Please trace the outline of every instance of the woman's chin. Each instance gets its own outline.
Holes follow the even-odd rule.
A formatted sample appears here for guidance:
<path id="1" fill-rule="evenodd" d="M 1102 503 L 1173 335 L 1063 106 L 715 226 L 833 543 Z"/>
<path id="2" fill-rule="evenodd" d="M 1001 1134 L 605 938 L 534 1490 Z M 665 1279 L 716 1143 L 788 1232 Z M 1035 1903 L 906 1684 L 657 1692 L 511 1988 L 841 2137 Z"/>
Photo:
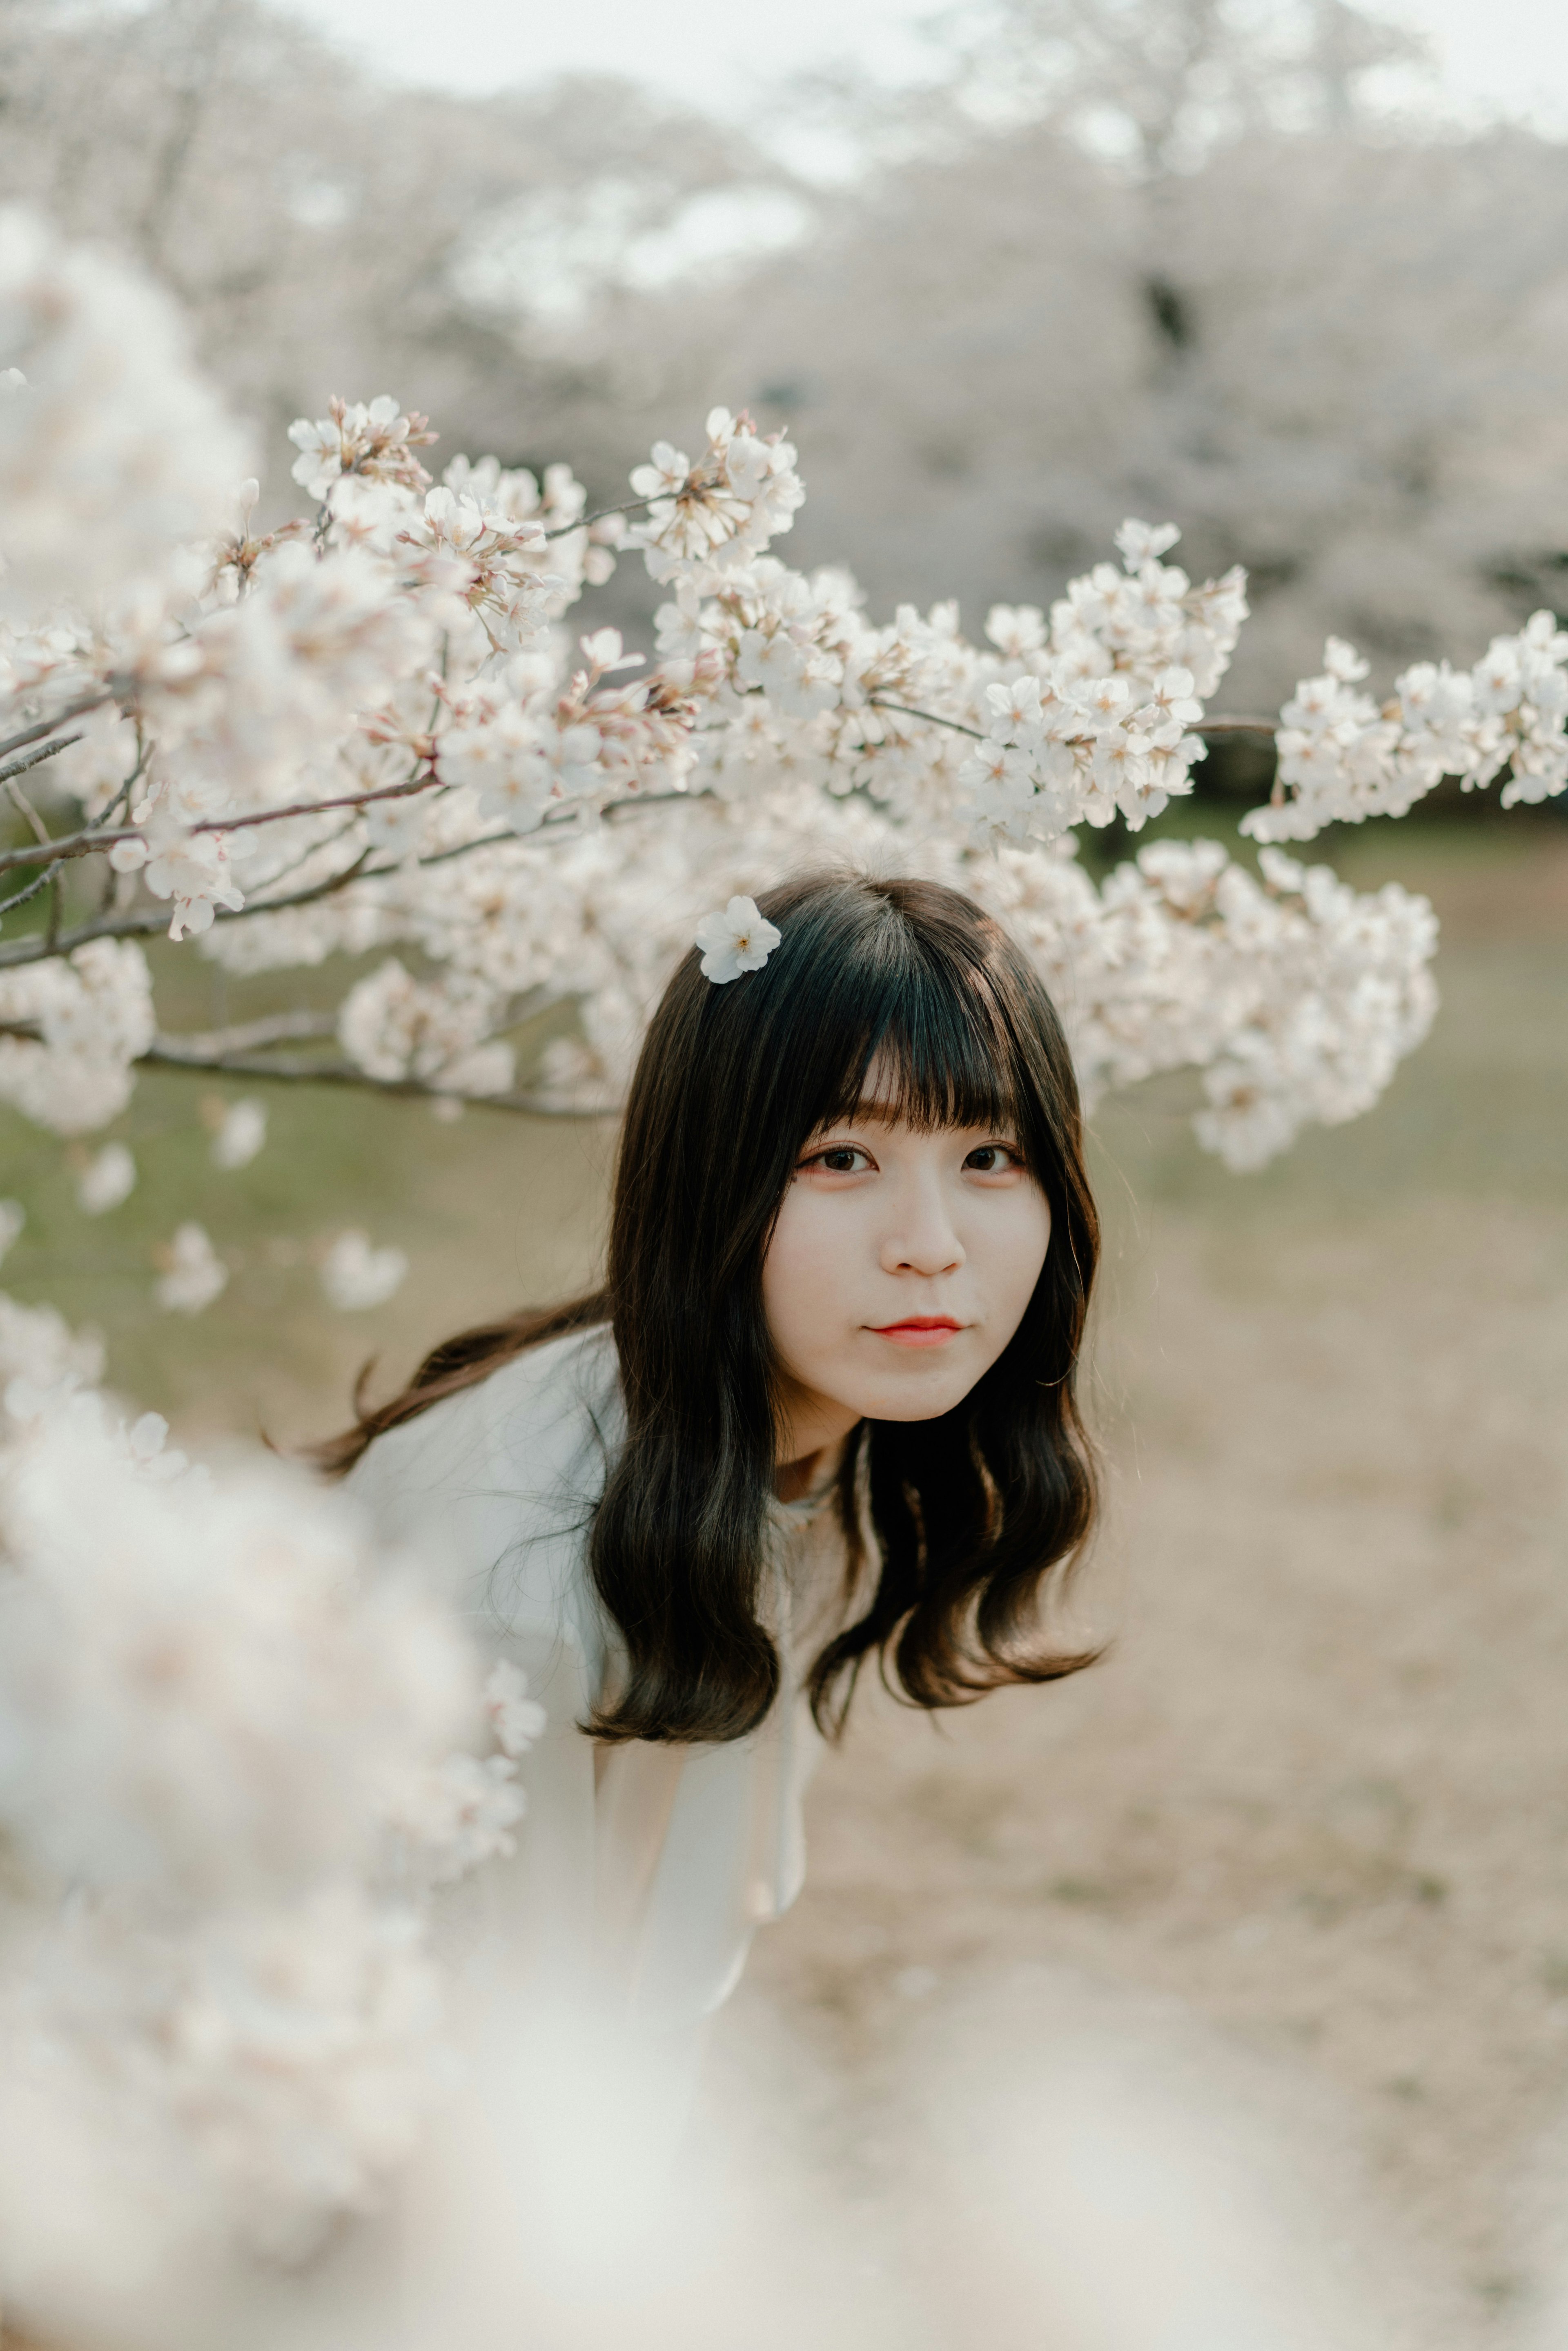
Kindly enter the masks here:
<path id="1" fill-rule="evenodd" d="M 874 1398 L 868 1398 L 862 1408 L 864 1418 L 884 1422 L 915 1422 L 941 1417 L 960 1403 L 975 1383 L 972 1379 L 955 1378 L 950 1372 L 945 1378 L 918 1377 L 879 1384 Z"/>

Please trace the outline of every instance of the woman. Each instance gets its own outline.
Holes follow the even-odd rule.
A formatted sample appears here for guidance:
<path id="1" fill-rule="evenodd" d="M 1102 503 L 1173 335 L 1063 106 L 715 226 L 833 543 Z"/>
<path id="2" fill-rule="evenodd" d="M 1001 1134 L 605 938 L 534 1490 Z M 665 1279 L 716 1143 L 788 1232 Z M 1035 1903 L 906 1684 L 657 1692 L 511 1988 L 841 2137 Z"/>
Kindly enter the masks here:
<path id="1" fill-rule="evenodd" d="M 479 1873 L 461 1935 L 471 1970 L 499 1997 L 553 1992 L 684 2043 L 736 1983 L 754 1927 L 783 1911 L 801 1884 L 800 1793 L 823 1737 L 841 1729 L 860 1669 L 874 1655 L 894 1691 L 925 1708 L 968 1702 L 1001 1684 L 1051 1679 L 1090 1661 L 1043 1648 L 1032 1619 L 1043 1580 L 1079 1552 L 1094 1518 L 1094 1484 L 1073 1390 L 1098 1243 L 1070 1056 L 1047 992 L 1019 947 L 969 900 L 936 883 L 817 875 L 787 883 L 760 902 L 779 943 L 742 969 L 689 954 L 670 982 L 640 1055 L 621 1139 L 604 1288 L 549 1312 L 517 1315 L 437 1347 L 404 1392 L 328 1449 L 391 1537 L 420 1539 L 487 1647 L 524 1667 L 549 1723 L 527 1768 L 528 1808 L 515 1861 Z"/>

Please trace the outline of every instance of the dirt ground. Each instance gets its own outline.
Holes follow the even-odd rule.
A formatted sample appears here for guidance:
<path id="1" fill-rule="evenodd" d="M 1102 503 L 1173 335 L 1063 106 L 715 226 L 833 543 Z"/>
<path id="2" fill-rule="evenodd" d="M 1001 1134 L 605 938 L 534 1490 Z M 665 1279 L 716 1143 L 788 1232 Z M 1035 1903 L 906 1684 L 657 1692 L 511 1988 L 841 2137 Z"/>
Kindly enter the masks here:
<path id="1" fill-rule="evenodd" d="M 1277 2126 L 1332 2105 L 1343 2152 L 1401 2237 L 1412 2340 L 1484 2341 L 1534 2323 L 1547 2257 L 1541 2227 L 1568 2207 L 1568 2169 L 1549 2146 L 1568 2108 L 1568 1191 L 1561 1174 L 1568 1133 L 1568 849 L 1522 876 L 1454 875 L 1446 890 L 1445 1010 L 1429 1047 L 1366 1128 L 1319 1138 L 1272 1179 L 1230 1189 L 1183 1160 L 1157 1104 L 1108 1112 L 1098 1121 L 1111 1248 L 1094 1387 L 1111 1470 L 1111 1520 L 1082 1611 L 1114 1637 L 1107 1660 L 1066 1686 L 998 1696 L 937 1726 L 881 1700 L 868 1706 L 812 1792 L 809 1887 L 789 1918 L 762 1937 L 718 2051 L 719 2064 L 764 2014 L 855 2090 L 920 2059 L 910 2011 L 935 2016 L 1036 1970 L 1042 2001 L 1186 2022 L 1273 2085 Z"/>

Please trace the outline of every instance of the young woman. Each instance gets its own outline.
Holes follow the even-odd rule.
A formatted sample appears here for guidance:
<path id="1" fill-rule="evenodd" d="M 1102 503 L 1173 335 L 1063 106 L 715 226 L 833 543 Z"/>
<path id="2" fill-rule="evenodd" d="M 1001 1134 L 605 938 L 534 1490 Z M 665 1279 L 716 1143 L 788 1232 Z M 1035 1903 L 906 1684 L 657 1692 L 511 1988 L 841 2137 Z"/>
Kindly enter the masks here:
<path id="1" fill-rule="evenodd" d="M 1073 1390 L 1098 1244 L 1070 1057 L 1044 986 L 1000 926 L 957 893 L 928 883 L 822 875 L 791 881 L 760 901 L 779 938 L 763 966 L 718 982 L 689 954 L 672 979 L 642 1050 L 621 1137 L 604 1288 L 550 1311 L 514 1316 L 438 1346 L 404 1392 L 328 1449 L 391 1537 L 418 1539 L 489 1649 L 523 1666 L 549 1724 L 525 1767 L 528 1803 L 516 1859 L 477 1874 L 461 1940 L 495 1985 L 582 1996 L 658 2033 L 694 2027 L 735 1985 L 755 1926 L 786 1908 L 802 1881 L 801 1791 L 822 1739 L 841 1729 L 860 1670 L 872 1656 L 896 1694 L 927 1709 L 967 1702 L 1001 1684 L 1051 1679 L 1090 1661 L 1044 1646 L 1034 1617 L 1043 1582 L 1080 1552 L 1094 1518 L 1094 1484 Z"/>

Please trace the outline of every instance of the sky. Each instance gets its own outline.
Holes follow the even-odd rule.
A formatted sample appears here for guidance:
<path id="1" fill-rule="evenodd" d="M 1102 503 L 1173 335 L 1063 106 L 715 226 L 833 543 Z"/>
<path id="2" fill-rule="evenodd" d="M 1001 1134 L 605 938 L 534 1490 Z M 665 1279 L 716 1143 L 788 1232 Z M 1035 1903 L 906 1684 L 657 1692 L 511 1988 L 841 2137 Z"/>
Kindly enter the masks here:
<path id="1" fill-rule="evenodd" d="M 782 0 L 773 8 L 737 0 L 290 0 L 291 13 L 359 50 L 398 78 L 477 93 L 543 79 L 563 71 L 614 69 L 722 113 L 748 111 L 767 82 L 845 57 L 890 82 L 917 79 L 925 54 L 916 27 L 932 11 L 932 0 Z M 1381 12 L 1428 35 L 1452 102 L 1464 115 L 1516 114 L 1556 133 L 1568 133 L 1568 6 L 1563 0 L 1382 0 Z"/>

